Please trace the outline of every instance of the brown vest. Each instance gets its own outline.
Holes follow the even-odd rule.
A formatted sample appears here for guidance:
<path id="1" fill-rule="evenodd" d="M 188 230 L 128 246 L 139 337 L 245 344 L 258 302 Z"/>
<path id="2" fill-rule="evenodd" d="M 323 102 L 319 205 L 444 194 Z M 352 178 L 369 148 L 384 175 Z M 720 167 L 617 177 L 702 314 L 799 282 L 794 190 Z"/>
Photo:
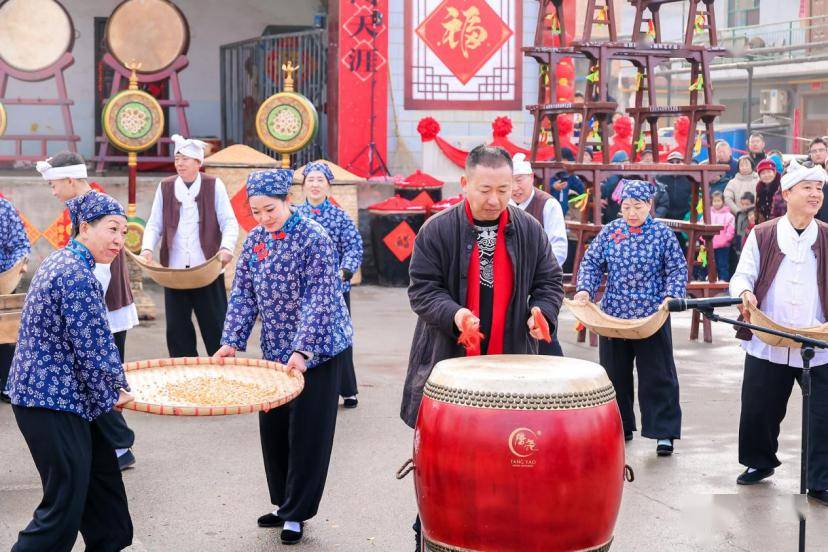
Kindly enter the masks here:
<path id="1" fill-rule="evenodd" d="M 535 188 L 533 197 L 529 204 L 526 208 L 525 211 L 532 216 L 544 227 L 543 212 L 544 206 L 547 200 L 552 198 L 551 195 L 537 188 Z"/>
<path id="2" fill-rule="evenodd" d="M 779 268 L 785 256 L 779 247 L 777 237 L 777 224 L 780 219 L 774 219 L 755 226 L 753 230 L 755 234 L 760 255 L 759 273 L 753 291 L 760 308 L 775 278 Z M 816 220 L 818 227 L 818 236 L 812 247 L 817 263 L 817 284 L 820 301 L 824 313 L 828 316 L 828 293 L 826 293 L 826 282 L 828 282 L 828 224 Z M 736 337 L 743 340 L 751 340 L 752 332 L 746 328 L 737 329 Z"/>
<path id="3" fill-rule="evenodd" d="M 216 178 L 202 173 L 201 178 L 201 188 L 195 200 L 199 214 L 199 237 L 203 253 L 206 259 L 210 259 L 218 252 L 221 241 L 221 232 L 215 208 L 215 192 Z M 181 202 L 176 199 L 174 191 L 174 186 L 177 176 L 172 176 L 164 179 L 161 183 L 162 199 L 163 229 L 160 250 L 160 261 L 163 266 L 169 266 L 169 249 L 173 241 L 180 219 Z"/>
<path id="4" fill-rule="evenodd" d="M 126 256 L 126 254 L 123 249 L 110 265 L 111 279 L 105 297 L 106 306 L 108 311 L 115 311 L 133 303 L 134 301 L 130 286 L 130 282 Z"/>

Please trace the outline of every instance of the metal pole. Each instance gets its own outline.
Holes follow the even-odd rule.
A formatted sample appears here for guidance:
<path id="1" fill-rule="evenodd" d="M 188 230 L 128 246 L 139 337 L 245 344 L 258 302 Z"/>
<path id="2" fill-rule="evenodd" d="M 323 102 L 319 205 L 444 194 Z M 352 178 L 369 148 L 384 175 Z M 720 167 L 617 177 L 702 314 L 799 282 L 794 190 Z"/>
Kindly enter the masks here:
<path id="1" fill-rule="evenodd" d="M 813 347 L 803 346 L 801 350 L 803 365 L 801 384 L 802 396 L 802 428 L 800 478 L 800 494 L 804 497 L 807 491 L 807 483 L 808 461 L 809 437 L 810 415 L 811 374 L 810 361 L 815 357 L 815 351 Z M 799 533 L 799 552 L 805 552 L 806 528 L 806 522 L 804 514 L 800 512 Z"/>
<path id="2" fill-rule="evenodd" d="M 753 67 L 748 67 L 747 70 L 748 74 L 747 89 L 747 123 L 746 132 L 748 139 L 752 131 L 752 109 L 753 87 Z"/>

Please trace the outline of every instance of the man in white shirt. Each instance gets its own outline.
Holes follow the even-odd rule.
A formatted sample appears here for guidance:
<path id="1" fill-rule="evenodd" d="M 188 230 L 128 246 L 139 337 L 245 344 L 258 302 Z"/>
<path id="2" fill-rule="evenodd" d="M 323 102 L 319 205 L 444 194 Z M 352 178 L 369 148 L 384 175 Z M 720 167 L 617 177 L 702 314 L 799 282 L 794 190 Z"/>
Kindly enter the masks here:
<path id="1" fill-rule="evenodd" d="M 522 153 L 518 153 L 513 158 L 513 180 L 512 197 L 510 203 L 527 212 L 542 225 L 547 236 L 554 256 L 561 268 L 566 260 L 568 252 L 568 240 L 563 212 L 560 204 L 554 197 L 534 186 L 534 172 L 530 163 Z M 558 356 L 564 356 L 555 332 L 552 343 L 539 342 L 539 354 Z"/>
<path id="2" fill-rule="evenodd" d="M 151 263 L 156 245 L 160 244 L 160 265 L 171 268 L 182 269 L 196 267 L 217 255 L 224 266 L 232 260 L 239 229 L 225 186 L 219 178 L 199 173 L 204 157 L 205 142 L 185 138 L 174 134 L 176 176 L 165 178 L 158 187 L 144 234 L 141 256 Z M 208 356 L 213 355 L 220 347 L 220 341 L 227 305 L 223 272 L 215 281 L 202 288 L 182 290 L 165 288 L 166 336 L 170 357 L 185 357 L 198 356 L 195 330 L 191 316 L 195 313 Z"/>
<path id="3" fill-rule="evenodd" d="M 730 293 L 759 308 L 773 320 L 785 326 L 804 328 L 825 323 L 828 306 L 828 225 L 814 219 L 823 202 L 823 186 L 828 180 L 828 173 L 820 166 L 807 161 L 803 166 L 793 161 L 781 183 L 782 194 L 787 204 L 787 215 L 756 226 L 746 241 L 735 273 L 730 282 Z M 736 479 L 738 484 L 751 485 L 771 476 L 780 462 L 776 456 L 780 428 L 794 381 L 801 378 L 802 361 L 799 350 L 767 345 L 748 331 L 740 331 L 736 336 L 744 340 L 742 346 L 746 353 L 739 437 L 739 461 L 748 468 Z M 824 505 L 828 505 L 828 351 L 818 350 L 812 362 L 811 415 L 809 442 L 808 497 Z"/>

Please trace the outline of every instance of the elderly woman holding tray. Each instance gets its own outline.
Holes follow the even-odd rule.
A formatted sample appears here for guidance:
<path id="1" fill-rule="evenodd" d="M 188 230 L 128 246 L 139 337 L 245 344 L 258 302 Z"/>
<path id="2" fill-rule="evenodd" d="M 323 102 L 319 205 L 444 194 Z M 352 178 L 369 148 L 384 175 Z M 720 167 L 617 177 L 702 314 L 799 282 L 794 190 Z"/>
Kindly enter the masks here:
<path id="1" fill-rule="evenodd" d="M 336 251 L 340 276 L 342 280 L 342 292 L 350 313 L 350 299 L 351 279 L 362 263 L 363 249 L 362 239 L 354 223 L 344 210 L 329 200 L 330 185 L 334 177 L 329 167 L 322 162 L 308 164 L 303 171 L 303 185 L 306 201 L 297 208 L 296 212 L 300 215 L 318 222 L 326 231 L 333 242 Z M 339 395 L 344 398 L 344 408 L 354 408 L 359 404 L 356 396 L 358 392 L 353 360 L 352 348 L 348 348 L 343 354 L 341 370 Z"/>
<path id="2" fill-rule="evenodd" d="M 92 422 L 103 414 L 131 400 L 115 340 L 109 329 L 102 288 L 94 273 L 95 263 L 111 263 L 123 247 L 127 221 L 122 206 L 107 195 L 92 191 L 68 201 L 74 236 L 65 247 L 51 254 L 40 266 L 34 276 L 23 307 L 17 348 L 9 379 L 9 390 L 14 414 L 42 480 L 43 498 L 28 526 L 19 533 L 18 541 L 12 548 L 15 552 L 70 551 L 80 530 L 88 550 L 122 550 L 132 542 L 132 525 L 127 505 L 127 499 L 116 456 L 98 426 Z"/>
<path id="3" fill-rule="evenodd" d="M 585 303 L 593 299 L 606 272 L 607 279 L 601 307 L 606 314 L 623 319 L 645 318 L 656 312 L 666 297 L 685 297 L 687 276 L 686 260 L 673 231 L 650 217 L 654 187 L 649 181 L 625 180 L 621 193 L 621 218 L 606 225 L 589 246 L 578 272 L 576 301 Z M 637 364 L 639 383 L 639 403 L 642 416 L 642 436 L 657 439 L 657 455 L 667 456 L 673 453 L 673 440 L 680 438 L 681 412 L 679 401 L 679 387 L 673 355 L 670 319 L 650 338 L 637 340 L 601 337 L 599 341 L 599 358 L 615 388 L 626 440 L 631 440 L 636 426 L 634 411 L 633 362 Z"/>
<path id="4" fill-rule="evenodd" d="M 261 346 L 265 359 L 280 362 L 305 374 L 304 390 L 294 402 L 258 415 L 267 482 L 274 510 L 258 519 L 261 527 L 284 526 L 280 537 L 284 544 L 297 544 L 303 537 L 303 522 L 316 514 L 324 488 L 333 442 L 338 401 L 339 373 L 343 353 L 352 343 L 351 321 L 342 295 L 338 261 L 333 242 L 320 224 L 291 212 L 287 199 L 294 171 L 282 169 L 255 172 L 249 176 L 246 189 L 252 213 L 259 225 L 251 230 L 243 245 L 234 280 L 220 349 L 215 357 L 228 357 L 244 350 L 256 318 L 262 318 Z"/>

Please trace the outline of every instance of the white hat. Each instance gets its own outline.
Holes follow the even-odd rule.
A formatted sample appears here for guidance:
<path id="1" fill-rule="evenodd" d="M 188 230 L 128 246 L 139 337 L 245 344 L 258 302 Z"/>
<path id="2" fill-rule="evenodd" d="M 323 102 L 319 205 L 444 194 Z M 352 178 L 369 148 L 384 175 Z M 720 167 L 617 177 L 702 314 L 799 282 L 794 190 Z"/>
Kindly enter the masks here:
<path id="1" fill-rule="evenodd" d="M 200 162 L 203 162 L 204 158 L 204 152 L 208 144 L 200 140 L 194 139 L 186 139 L 182 136 L 178 134 L 175 134 L 170 138 L 175 145 L 174 154 L 181 154 L 188 157 L 196 159 Z"/>
<path id="2" fill-rule="evenodd" d="M 529 161 L 526 160 L 526 155 L 522 153 L 517 153 L 513 158 L 513 176 L 524 175 L 532 175 L 534 172 L 531 165 Z"/>
<path id="3" fill-rule="evenodd" d="M 46 160 L 37 162 L 36 169 L 46 181 L 58 180 L 66 178 L 87 179 L 87 168 L 85 164 L 81 164 L 58 167 L 52 167 L 50 163 L 51 158 Z"/>
<path id="4" fill-rule="evenodd" d="M 814 164 L 809 168 L 797 162 L 796 159 L 792 159 L 787 169 L 786 173 L 781 179 L 781 190 L 788 190 L 797 184 L 803 181 L 815 181 L 824 183 L 828 181 L 828 174 L 824 168 L 818 164 Z"/>

